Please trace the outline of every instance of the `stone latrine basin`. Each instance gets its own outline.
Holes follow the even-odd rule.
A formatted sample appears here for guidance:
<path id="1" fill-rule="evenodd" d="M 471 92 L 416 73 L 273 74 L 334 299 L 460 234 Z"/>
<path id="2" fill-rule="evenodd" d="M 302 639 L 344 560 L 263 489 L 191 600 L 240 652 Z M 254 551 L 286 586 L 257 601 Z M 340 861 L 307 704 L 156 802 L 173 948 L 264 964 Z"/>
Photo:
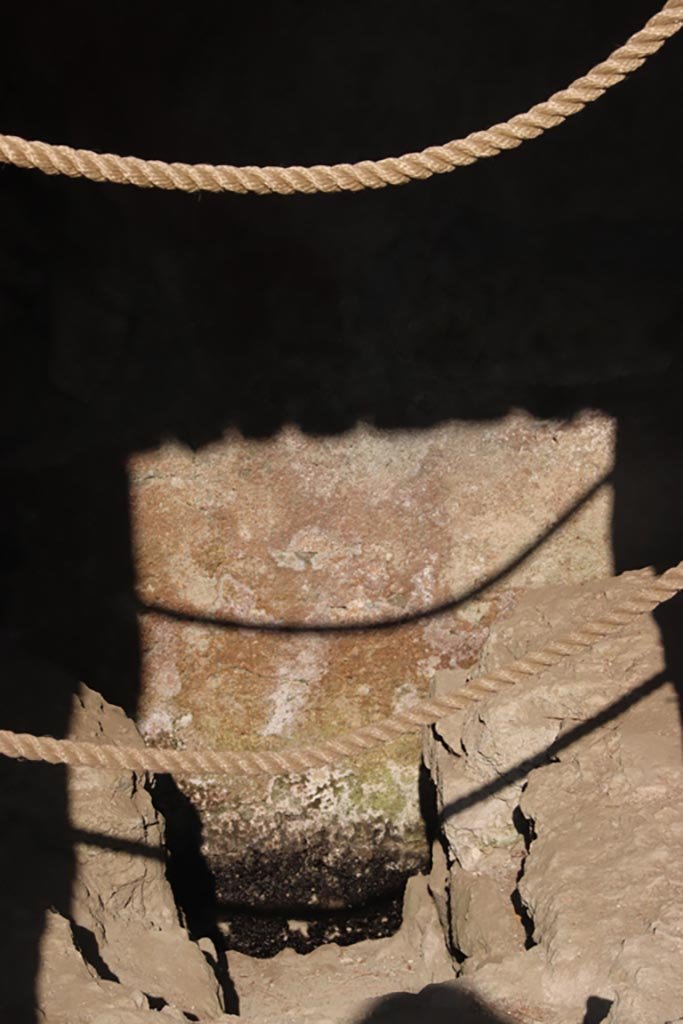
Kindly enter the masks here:
<path id="1" fill-rule="evenodd" d="M 453 423 L 419 431 L 381 432 L 364 425 L 338 437 L 312 437 L 289 427 L 267 441 L 246 440 L 235 433 L 196 452 L 174 443 L 134 456 L 129 465 L 142 649 L 142 686 L 137 720 L 147 742 L 162 746 L 267 749 L 314 742 L 408 706 L 425 693 L 436 670 L 473 666 L 494 620 L 513 606 L 518 588 L 559 581 L 570 582 L 611 574 L 611 488 L 604 482 L 613 461 L 614 427 L 608 416 L 585 413 L 570 422 L 536 420 L 523 413 L 481 424 Z M 288 942 L 303 950 L 318 940 L 385 934 L 397 925 L 404 879 L 428 863 L 429 794 L 420 788 L 420 738 L 417 734 L 334 770 L 321 769 L 301 778 L 188 778 L 175 780 L 179 793 L 165 808 L 181 857 L 198 844 L 214 879 L 216 901 L 236 948 L 271 952 Z"/>

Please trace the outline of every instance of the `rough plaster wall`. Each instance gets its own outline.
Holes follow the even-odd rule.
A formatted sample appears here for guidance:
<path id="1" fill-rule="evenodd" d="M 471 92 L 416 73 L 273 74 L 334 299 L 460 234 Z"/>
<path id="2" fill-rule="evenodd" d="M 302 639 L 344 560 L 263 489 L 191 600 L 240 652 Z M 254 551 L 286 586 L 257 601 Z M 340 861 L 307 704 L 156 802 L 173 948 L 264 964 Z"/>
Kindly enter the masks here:
<path id="1" fill-rule="evenodd" d="M 677 1019 L 683 1009 L 680 923 L 683 913 L 680 720 L 674 691 L 667 679 L 663 648 L 656 625 L 648 617 L 582 655 L 545 672 L 536 679 L 439 723 L 429 747 L 449 865 L 448 898 L 452 946 L 464 956 L 463 983 L 520 1024 L 582 1024 L 603 1019 L 611 1024 L 660 1024 Z M 497 622 L 481 659 L 481 669 L 488 670 L 538 645 L 541 640 L 601 610 L 605 587 L 598 582 L 576 587 L 548 587 L 526 593 L 511 614 Z M 601 720 L 594 718 L 630 692 L 632 701 Z M 458 676 L 445 674 L 439 685 L 458 688 Z"/>

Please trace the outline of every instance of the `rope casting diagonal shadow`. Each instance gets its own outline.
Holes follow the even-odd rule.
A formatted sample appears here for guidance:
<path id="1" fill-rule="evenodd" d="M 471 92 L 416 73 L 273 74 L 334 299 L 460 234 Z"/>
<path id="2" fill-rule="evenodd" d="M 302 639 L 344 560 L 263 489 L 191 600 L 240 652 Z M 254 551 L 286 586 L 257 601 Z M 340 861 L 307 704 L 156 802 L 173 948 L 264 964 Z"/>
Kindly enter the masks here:
<path id="1" fill-rule="evenodd" d="M 520 761 L 497 778 L 473 790 L 443 807 L 439 814 L 439 821 L 441 825 L 459 813 L 496 794 L 508 786 L 524 779 L 532 769 L 548 763 L 557 758 L 560 753 L 602 726 L 615 719 L 665 684 L 671 681 L 669 673 L 662 671 L 632 689 L 608 705 L 599 712 L 569 729 L 544 749 L 532 757 Z"/>

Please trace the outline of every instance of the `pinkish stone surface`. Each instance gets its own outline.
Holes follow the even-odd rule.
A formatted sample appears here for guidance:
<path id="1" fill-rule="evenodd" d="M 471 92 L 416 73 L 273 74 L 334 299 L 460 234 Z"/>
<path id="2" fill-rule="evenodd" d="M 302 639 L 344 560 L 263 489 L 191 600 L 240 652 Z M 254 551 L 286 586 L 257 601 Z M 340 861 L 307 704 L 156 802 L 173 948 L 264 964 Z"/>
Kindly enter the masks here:
<path id="1" fill-rule="evenodd" d="M 544 422 L 517 413 L 493 424 L 448 424 L 426 431 L 379 432 L 365 426 L 339 437 L 316 438 L 288 429 L 269 441 L 247 441 L 234 434 L 196 453 L 174 444 L 134 457 L 129 468 L 140 602 L 188 616 L 187 622 L 158 612 L 142 614 L 143 678 L 139 723 L 147 740 L 161 745 L 260 748 L 316 741 L 406 706 L 426 693 L 435 670 L 473 665 L 499 610 L 509 605 L 517 588 L 610 574 L 611 492 L 604 486 L 540 547 L 482 597 L 453 608 L 448 605 L 512 562 L 611 469 L 614 425 L 606 416 L 584 415 L 570 423 Z M 245 897 L 229 888 L 241 858 L 269 847 L 282 866 L 293 849 L 302 868 L 289 893 L 293 902 L 316 902 L 314 876 L 322 871 L 327 898 L 361 899 L 378 888 L 372 864 L 390 862 L 392 882 L 426 857 L 417 790 L 418 738 L 385 753 L 307 780 L 181 780 L 203 819 L 205 850 L 226 901 Z M 338 875 L 351 849 L 358 864 L 369 856 L 370 874 L 358 885 Z M 315 868 L 314 835 L 322 827 L 323 843 L 338 846 L 338 859 Z M 225 629 L 194 620 L 193 616 L 227 621 Z"/>

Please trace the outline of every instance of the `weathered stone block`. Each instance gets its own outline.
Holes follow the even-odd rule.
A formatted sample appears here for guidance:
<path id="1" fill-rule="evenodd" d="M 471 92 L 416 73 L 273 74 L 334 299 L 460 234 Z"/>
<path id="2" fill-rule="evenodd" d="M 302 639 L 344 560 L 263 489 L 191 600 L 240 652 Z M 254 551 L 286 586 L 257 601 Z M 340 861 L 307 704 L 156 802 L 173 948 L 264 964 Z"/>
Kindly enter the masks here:
<path id="1" fill-rule="evenodd" d="M 570 423 L 544 422 L 517 413 L 495 424 L 447 424 L 427 431 L 382 433 L 365 426 L 339 437 L 308 437 L 291 428 L 264 442 L 231 435 L 197 453 L 174 444 L 134 457 L 130 469 L 139 599 L 149 609 L 141 618 L 143 653 L 139 724 L 147 741 L 162 745 L 265 749 L 321 740 L 407 706 L 424 694 L 436 670 L 473 666 L 494 618 L 513 601 L 515 588 L 555 580 L 576 580 L 610 572 L 610 490 L 592 490 L 612 465 L 613 427 L 607 416 L 585 415 Z M 390 890 L 428 860 L 418 798 L 419 747 L 417 738 L 331 772 L 315 773 L 305 780 L 178 779 L 200 817 L 205 851 L 225 903 L 337 904 Z M 495 584 L 481 597 L 466 597 L 491 579 Z M 555 523 L 576 504 L 577 508 L 558 529 Z"/>

